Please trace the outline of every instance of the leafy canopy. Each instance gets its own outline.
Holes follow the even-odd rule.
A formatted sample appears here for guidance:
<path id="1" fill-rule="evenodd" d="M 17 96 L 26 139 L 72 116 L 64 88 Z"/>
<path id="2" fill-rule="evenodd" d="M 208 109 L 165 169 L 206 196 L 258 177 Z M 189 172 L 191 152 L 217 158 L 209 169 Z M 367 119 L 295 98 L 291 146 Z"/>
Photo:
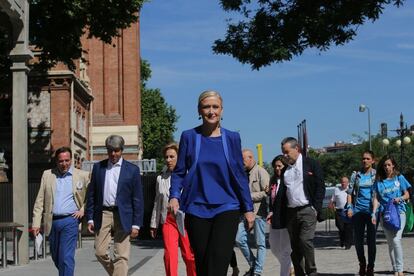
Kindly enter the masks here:
<path id="1" fill-rule="evenodd" d="M 227 28 L 227 32 L 224 39 L 219 39 L 214 42 L 213 51 L 218 54 L 224 54 L 232 56 L 244 64 L 250 64 L 252 68 L 257 70 L 274 62 L 278 63 L 290 60 L 295 56 L 301 55 L 306 48 L 315 48 L 321 51 L 327 50 L 333 45 L 342 45 L 355 38 L 358 27 L 368 21 L 374 21 L 378 19 L 386 5 L 393 3 L 394 5 L 399 6 L 403 4 L 404 0 L 219 0 L 224 11 L 234 12 L 240 15 L 241 19 L 237 22 L 230 21 Z"/>
<path id="2" fill-rule="evenodd" d="M 145 0 L 29 0 L 30 4 L 30 22 L 29 31 L 31 44 L 35 45 L 43 51 L 40 57 L 42 65 L 51 66 L 60 61 L 68 65 L 70 69 L 74 70 L 74 65 L 73 60 L 82 57 L 81 37 L 86 33 L 89 38 L 95 37 L 100 39 L 106 43 L 111 43 L 113 37 L 119 34 L 119 30 L 126 28 L 138 20 L 138 14 Z"/>
<path id="3" fill-rule="evenodd" d="M 142 121 L 143 151 L 143 158 L 156 158 L 159 170 L 163 165 L 163 159 L 162 150 L 165 145 L 173 141 L 173 135 L 176 129 L 175 125 L 178 120 L 175 109 L 166 102 L 159 89 L 153 89 L 147 88 L 146 84 L 151 76 L 150 64 L 146 61 L 142 59 L 141 64 L 141 99 Z"/>

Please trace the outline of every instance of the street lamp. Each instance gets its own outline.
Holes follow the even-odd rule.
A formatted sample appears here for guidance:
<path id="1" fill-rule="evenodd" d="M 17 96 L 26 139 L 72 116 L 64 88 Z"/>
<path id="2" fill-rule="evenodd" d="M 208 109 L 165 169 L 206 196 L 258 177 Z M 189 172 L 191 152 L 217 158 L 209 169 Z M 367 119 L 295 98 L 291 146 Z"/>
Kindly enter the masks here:
<path id="1" fill-rule="evenodd" d="M 370 111 L 369 107 L 363 104 L 362 103 L 359 107 L 359 112 L 364 112 L 366 109 L 368 112 L 367 111 L 368 115 L 368 130 L 369 146 L 369 150 L 372 150 L 371 135 L 371 128 L 370 123 L 371 125 L 370 118 Z"/>
<path id="2" fill-rule="evenodd" d="M 406 124 L 404 124 L 403 114 L 401 112 L 400 117 L 400 126 L 398 129 L 392 130 L 398 133 L 399 139 L 396 140 L 395 143 L 397 147 L 400 147 L 400 167 L 402 173 L 403 171 L 403 165 L 404 149 L 405 145 L 407 145 L 411 143 L 411 139 L 409 135 L 413 134 L 411 130 L 409 129 L 408 129 Z M 388 146 L 391 142 L 386 138 L 382 140 L 383 145 Z"/>

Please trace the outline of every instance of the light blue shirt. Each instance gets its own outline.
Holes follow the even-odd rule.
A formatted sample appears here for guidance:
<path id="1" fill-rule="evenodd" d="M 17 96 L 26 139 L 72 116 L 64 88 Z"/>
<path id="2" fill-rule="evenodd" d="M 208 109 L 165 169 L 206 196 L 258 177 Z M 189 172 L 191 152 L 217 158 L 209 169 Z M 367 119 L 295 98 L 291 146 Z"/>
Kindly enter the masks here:
<path id="1" fill-rule="evenodd" d="M 108 164 L 106 169 L 105 178 L 104 188 L 103 201 L 103 205 L 108 207 L 117 205 L 116 204 L 116 197 L 118 184 L 123 158 L 121 157 L 118 161 L 118 162 L 114 164 L 109 160 L 108 159 Z"/>
<path id="2" fill-rule="evenodd" d="M 360 171 L 352 174 L 348 190 L 348 194 L 352 194 L 354 188 L 357 192 L 354 199 L 354 206 L 353 213 L 355 214 L 359 212 L 362 212 L 367 214 L 371 214 L 372 210 L 372 200 L 373 186 L 375 179 L 376 172 L 373 168 L 369 173 L 366 174 Z"/>
<path id="3" fill-rule="evenodd" d="M 389 200 L 403 196 L 404 194 L 411 186 L 403 175 L 393 177 L 392 179 L 385 179 L 381 181 L 376 181 L 374 185 L 374 189 L 378 196 L 379 201 L 381 206 L 380 207 L 380 211 L 383 211 L 385 207 Z M 406 206 L 405 201 L 399 201 L 398 208 L 401 214 L 406 211 Z"/>
<path id="4" fill-rule="evenodd" d="M 70 167 L 69 171 L 62 175 L 58 175 L 56 181 L 56 187 L 54 196 L 53 215 L 69 215 L 79 210 L 74 199 L 73 190 L 73 169 L 74 168 Z"/>

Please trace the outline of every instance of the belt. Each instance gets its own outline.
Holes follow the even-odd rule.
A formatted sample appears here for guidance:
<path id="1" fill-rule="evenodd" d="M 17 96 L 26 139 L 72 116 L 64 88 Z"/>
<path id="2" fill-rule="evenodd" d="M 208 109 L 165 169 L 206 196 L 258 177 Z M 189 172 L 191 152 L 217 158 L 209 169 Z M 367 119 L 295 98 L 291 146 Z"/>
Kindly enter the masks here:
<path id="1" fill-rule="evenodd" d="M 57 220 L 65 218 L 72 216 L 72 214 L 68 214 L 66 215 L 53 215 L 53 219 L 52 217 L 53 220 Z"/>
<path id="2" fill-rule="evenodd" d="M 288 207 L 288 209 L 295 210 L 296 211 L 309 207 L 311 207 L 311 204 L 309 204 L 305 205 L 296 207 Z"/>
<path id="3" fill-rule="evenodd" d="M 108 211 L 112 211 L 110 212 L 116 211 L 118 210 L 118 206 L 103 206 L 103 210 Z"/>

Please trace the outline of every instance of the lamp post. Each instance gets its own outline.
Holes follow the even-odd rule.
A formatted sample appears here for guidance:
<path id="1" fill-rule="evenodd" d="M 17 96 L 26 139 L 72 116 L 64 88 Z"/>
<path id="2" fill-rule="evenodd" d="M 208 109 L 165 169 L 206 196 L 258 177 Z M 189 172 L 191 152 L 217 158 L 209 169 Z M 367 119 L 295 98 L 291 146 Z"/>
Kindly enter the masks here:
<path id="1" fill-rule="evenodd" d="M 371 125 L 370 127 L 371 123 L 370 116 L 370 111 L 369 107 L 363 104 L 362 103 L 359 107 L 359 112 L 365 112 L 363 111 L 367 110 L 368 116 L 368 130 L 369 146 L 369 150 L 372 150 L 371 135 Z"/>
<path id="2" fill-rule="evenodd" d="M 404 150 L 405 145 L 407 145 L 411 143 L 411 138 L 408 136 L 412 134 L 412 132 L 407 127 L 406 123 L 404 123 L 403 115 L 401 112 L 400 117 L 400 126 L 398 129 L 392 130 L 396 132 L 397 132 L 399 139 L 397 139 L 395 143 L 397 147 L 400 147 L 400 167 L 402 173 L 404 168 L 403 166 Z M 385 146 L 387 146 L 391 143 L 389 141 L 386 137 L 382 142 Z"/>

